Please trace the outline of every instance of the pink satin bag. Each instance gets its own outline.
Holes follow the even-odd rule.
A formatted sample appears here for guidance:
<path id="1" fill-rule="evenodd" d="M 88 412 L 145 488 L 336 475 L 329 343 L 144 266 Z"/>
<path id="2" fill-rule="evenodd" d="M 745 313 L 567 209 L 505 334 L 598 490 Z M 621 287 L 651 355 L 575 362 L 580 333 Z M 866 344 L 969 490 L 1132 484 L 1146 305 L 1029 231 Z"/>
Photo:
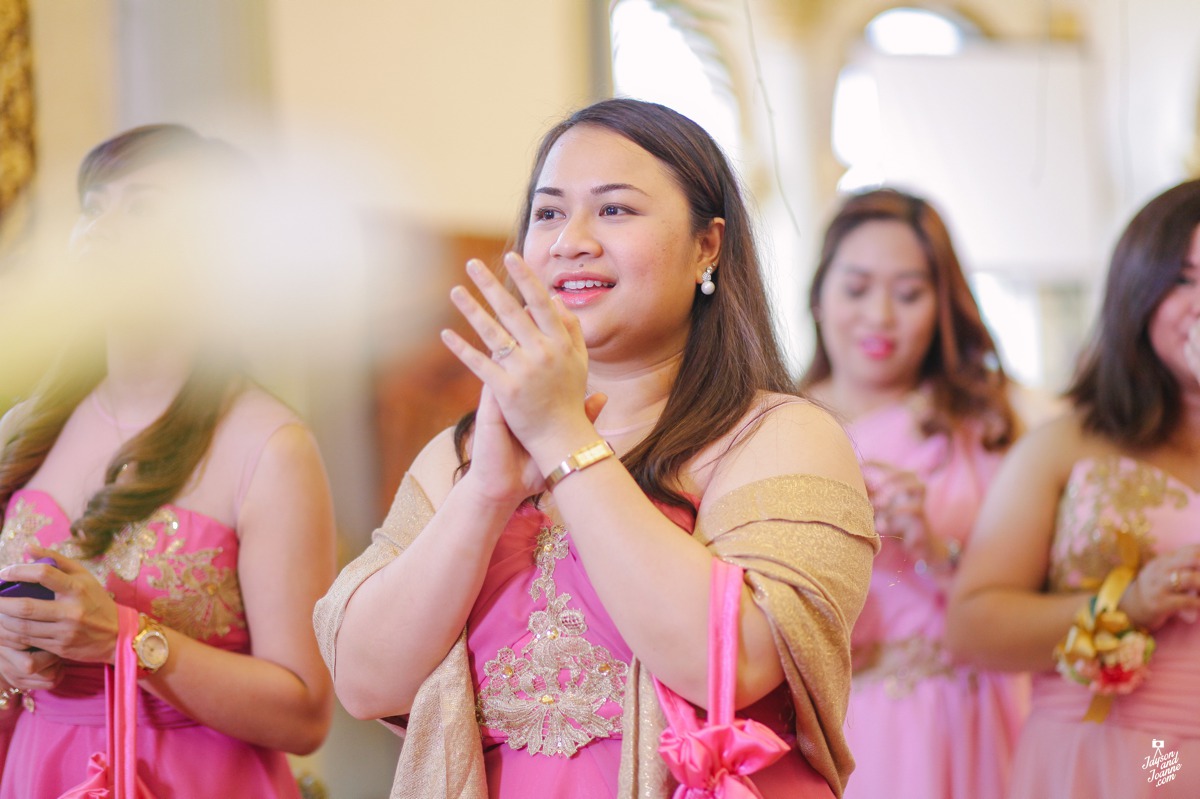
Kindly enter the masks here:
<path id="1" fill-rule="evenodd" d="M 706 722 L 700 722 L 695 707 L 656 679 L 655 688 L 669 725 L 660 738 L 659 751 L 679 785 L 672 799 L 763 799 L 749 776 L 771 765 L 789 751 L 790 746 L 766 726 L 756 721 L 734 718 L 740 604 L 743 572 L 741 568 L 715 558 L 712 562 L 712 578 L 709 615 L 709 653 L 708 716 Z"/>
<path id="2" fill-rule="evenodd" d="M 154 799 L 153 795 L 136 773 L 136 740 L 137 700 L 138 694 L 136 657 L 132 649 L 132 642 L 138 626 L 137 610 L 118 605 L 118 633 L 115 655 L 115 665 L 105 670 L 107 752 L 94 752 L 88 762 L 88 777 L 84 782 L 62 794 L 58 799 Z"/>

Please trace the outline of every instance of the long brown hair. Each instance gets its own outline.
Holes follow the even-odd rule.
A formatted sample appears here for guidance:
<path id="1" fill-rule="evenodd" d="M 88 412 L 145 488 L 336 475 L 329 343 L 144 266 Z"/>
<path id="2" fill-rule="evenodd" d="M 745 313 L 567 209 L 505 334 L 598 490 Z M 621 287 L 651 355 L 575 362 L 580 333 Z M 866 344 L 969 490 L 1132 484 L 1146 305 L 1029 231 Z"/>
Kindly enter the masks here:
<path id="1" fill-rule="evenodd" d="M 849 196 L 826 229 L 819 261 L 809 288 L 809 307 L 812 314 L 816 344 L 813 358 L 800 383 L 803 390 L 830 377 L 833 370 L 818 321 L 821 291 L 834 258 L 844 239 L 860 225 L 873 221 L 897 221 L 912 229 L 925 255 L 935 287 L 937 314 L 935 334 L 919 371 L 919 380 L 930 392 L 930 410 L 920 422 L 923 434 L 949 433 L 964 420 L 975 419 L 983 423 L 983 444 L 988 450 L 1004 449 L 1013 442 L 1017 432 L 1017 420 L 1008 397 L 1009 383 L 999 359 L 992 336 L 983 321 L 942 218 L 934 208 L 922 198 L 892 189 L 880 189 Z"/>
<path id="2" fill-rule="evenodd" d="M 106 553 L 116 534 L 128 525 L 142 521 L 181 492 L 208 451 L 218 422 L 226 407 L 234 381 L 233 370 L 225 365 L 200 360 L 170 406 L 158 419 L 120 448 L 106 469 L 103 487 L 89 500 L 83 515 L 72 523 L 72 531 L 86 558 Z M 100 344 L 92 340 L 71 348 L 49 371 L 24 407 L 18 409 L 18 427 L 9 440 L 0 443 L 0 508 L 5 508 L 13 493 L 27 483 L 38 471 L 76 407 L 94 390 L 105 374 Z M 85 158 L 77 175 L 80 201 L 87 191 L 148 164 L 164 159 L 197 158 L 227 166 L 237 157 L 227 144 L 203 138 L 184 126 L 156 125 L 135 128 L 95 147 Z"/>
<path id="3" fill-rule="evenodd" d="M 1129 223 L 1113 251 L 1100 315 L 1067 395 L 1081 415 L 1084 428 L 1133 449 L 1161 445 L 1174 431 L 1183 413 L 1179 381 L 1156 353 L 1149 338 L 1149 322 L 1163 299 L 1179 283 L 1193 234 L 1200 223 L 1200 180 L 1191 180 L 1171 188 L 1150 201 Z"/>
<path id="4" fill-rule="evenodd" d="M 686 197 L 690 208 L 693 234 L 698 236 L 716 217 L 726 220 L 714 293 L 706 296 L 697 288 L 681 363 L 663 411 L 649 435 L 621 459 L 647 496 L 680 508 L 692 505 L 678 489 L 678 473 L 692 458 L 733 429 L 749 412 L 761 392 L 794 393 L 773 329 L 749 216 L 736 178 L 720 148 L 699 125 L 671 109 L 656 104 L 627 99 L 609 99 L 577 111 L 544 135 L 534 160 L 517 229 L 516 250 L 523 249 L 529 225 L 536 184 L 552 147 L 567 130 L 583 125 L 604 128 L 630 140 L 666 165 Z M 467 466 L 466 440 L 475 419 L 470 413 L 460 421 L 454 436 L 461 464 Z"/>

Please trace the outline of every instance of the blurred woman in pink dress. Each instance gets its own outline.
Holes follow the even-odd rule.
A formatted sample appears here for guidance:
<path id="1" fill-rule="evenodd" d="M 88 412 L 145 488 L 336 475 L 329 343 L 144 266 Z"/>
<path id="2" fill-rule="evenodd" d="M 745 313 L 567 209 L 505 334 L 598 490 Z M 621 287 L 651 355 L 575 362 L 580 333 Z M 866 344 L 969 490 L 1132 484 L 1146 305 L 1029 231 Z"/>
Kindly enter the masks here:
<path id="1" fill-rule="evenodd" d="M 845 733 L 858 765 L 845 796 L 926 799 L 999 799 L 1004 795 L 1011 755 L 1023 714 L 1023 685 L 1012 677 L 954 665 L 942 644 L 947 591 L 986 490 L 1006 449 L 1016 437 L 1018 423 L 1008 399 L 1008 383 L 939 214 L 922 199 L 886 188 L 850 197 L 829 225 L 809 293 L 817 335 L 816 353 L 801 387 L 846 418 L 867 479 L 883 550 L 875 563 L 868 600 L 853 633 L 854 677 Z"/>
<path id="2" fill-rule="evenodd" d="M 1200 796 L 1200 601 L 1200 386 L 1197 376 L 1200 310 L 1200 180 L 1176 186 L 1151 201 L 1129 224 L 1114 251 L 1097 328 L 1070 389 L 1071 412 L 1031 433 L 1014 449 L 997 478 L 977 526 L 975 550 L 967 558 L 952 601 L 949 632 L 953 649 L 984 667 L 1035 671 L 1032 710 L 1017 752 L 1011 796 L 1015 799 L 1132 799 Z"/>
<path id="3" fill-rule="evenodd" d="M 41 387 L 0 421 L 0 507 L 4 507 L 0 579 L 41 583 L 56 594 L 53 600 L 0 599 L 0 724 L 5 729 L 0 798 L 55 797 L 85 781 L 89 756 L 106 750 L 104 664 L 114 663 L 118 604 L 138 610 L 138 775 L 156 796 L 298 797 L 284 752 L 310 753 L 324 739 L 331 716 L 331 687 L 308 622 L 313 604 L 333 577 L 333 521 L 327 480 L 312 436 L 289 409 L 213 357 L 202 338 L 204 306 L 186 286 L 204 277 L 189 260 L 214 233 L 196 217 L 223 199 L 201 189 L 228 187 L 218 176 L 235 174 L 238 160 L 229 148 L 180 126 L 136 128 L 98 146 L 84 159 L 78 182 L 82 211 L 70 243 L 79 269 L 105 270 L 116 295 L 142 297 L 110 315 L 95 358 L 66 359 L 51 369 Z M 141 293 L 147 281 L 176 289 L 174 294 Z M 49 554 L 58 566 L 24 563 Z"/>
<path id="4" fill-rule="evenodd" d="M 745 567 L 736 694 L 741 713 L 768 725 L 790 746 L 781 759 L 752 778 L 767 799 L 838 797 L 852 764 L 841 733 L 848 683 L 850 625 L 861 607 L 876 543 L 859 467 L 843 430 L 826 412 L 792 394 L 774 337 L 746 207 L 726 158 L 700 126 L 663 106 L 618 98 L 585 108 L 551 130 L 542 141 L 526 192 L 515 252 L 505 259 L 519 299 L 477 261 L 467 271 L 495 312 L 493 317 L 460 286 L 451 297 L 482 338 L 483 351 L 448 333 L 445 342 L 485 384 L 476 414 L 432 441 L 413 464 L 369 550 L 346 568 L 317 610 L 316 627 L 340 697 L 350 713 L 407 728 L 393 796 L 666 799 L 674 785 L 657 747 L 664 723 L 652 677 L 700 707 L 707 703 L 710 574 L 716 557 Z"/>

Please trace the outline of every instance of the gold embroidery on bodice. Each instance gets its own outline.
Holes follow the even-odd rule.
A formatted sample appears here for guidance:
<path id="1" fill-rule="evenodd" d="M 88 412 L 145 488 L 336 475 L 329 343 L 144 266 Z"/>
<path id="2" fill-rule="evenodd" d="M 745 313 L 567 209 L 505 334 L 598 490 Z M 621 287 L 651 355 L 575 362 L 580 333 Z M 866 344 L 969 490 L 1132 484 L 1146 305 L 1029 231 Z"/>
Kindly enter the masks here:
<path id="1" fill-rule="evenodd" d="M 235 568 L 214 566 L 214 560 L 223 553 L 223 547 L 209 547 L 190 552 L 181 552 L 186 540 L 179 536 L 180 522 L 175 511 L 165 505 L 141 523 L 129 525 L 115 536 L 108 550 L 97 558 L 84 559 L 78 542 L 70 538 L 48 547 L 79 561 L 106 587 L 112 575 L 127 583 L 135 583 L 144 567 L 155 570 L 159 576 L 147 576 L 147 584 L 164 595 L 151 599 L 149 612 L 165 625 L 198 640 L 226 636 L 234 629 L 245 629 L 242 597 Z M 19 497 L 5 519 L 0 539 L 0 565 L 22 562 L 27 546 L 38 542 L 35 534 L 52 522 L 51 518 L 37 513 L 30 503 Z M 161 536 L 166 540 L 160 552 L 154 552 Z M 160 525 L 161 533 L 153 528 Z"/>
<path id="2" fill-rule="evenodd" d="M 518 653 L 505 646 L 484 667 L 488 685 L 480 690 L 477 705 L 479 723 L 506 736 L 509 747 L 517 750 L 525 748 L 532 754 L 572 756 L 593 739 L 606 738 L 621 731 L 621 717 L 607 718 L 597 713 L 607 702 L 622 706 L 628 664 L 615 659 L 605 647 L 591 645 L 584 636 L 588 628 L 582 612 L 567 606 L 571 594 L 559 594 L 554 578 L 555 563 L 569 554 L 564 526 L 542 527 L 536 545 L 535 562 L 539 572 L 529 591 L 533 600 L 544 594 L 548 607 L 531 613 L 527 629 L 534 636 Z"/>
<path id="3" fill-rule="evenodd" d="M 32 505 L 23 498 L 17 498 L 10 507 L 10 512 L 5 516 L 2 531 L 0 531 L 0 567 L 24 562 L 26 548 L 31 544 L 37 543 L 36 534 L 54 521 L 49 517 L 38 513 Z"/>
<path id="4" fill-rule="evenodd" d="M 1136 542 L 1141 563 L 1154 557 L 1155 541 L 1146 511 L 1166 507 L 1185 509 L 1189 500 L 1187 492 L 1180 488 L 1166 472 L 1149 464 L 1126 458 L 1113 456 L 1094 459 L 1081 476 L 1073 475 L 1059 503 L 1049 582 L 1054 590 L 1097 590 L 1105 575 L 1123 560 L 1119 540 L 1127 534 Z"/>
<path id="5" fill-rule="evenodd" d="M 159 509 L 143 522 L 129 525 L 114 536 L 108 550 L 98 557 L 83 559 L 81 546 L 71 537 L 52 547 L 68 557 L 80 560 L 101 584 L 107 586 L 111 576 L 116 575 L 121 581 L 132 582 L 136 580 L 148 555 L 158 543 L 159 535 L 150 525 L 161 524 L 164 534 L 173 535 L 178 531 L 179 523 L 175 513 L 164 507 Z M 168 546 L 162 554 L 166 555 L 172 546 Z M 180 540 L 171 545 L 182 544 Z"/>

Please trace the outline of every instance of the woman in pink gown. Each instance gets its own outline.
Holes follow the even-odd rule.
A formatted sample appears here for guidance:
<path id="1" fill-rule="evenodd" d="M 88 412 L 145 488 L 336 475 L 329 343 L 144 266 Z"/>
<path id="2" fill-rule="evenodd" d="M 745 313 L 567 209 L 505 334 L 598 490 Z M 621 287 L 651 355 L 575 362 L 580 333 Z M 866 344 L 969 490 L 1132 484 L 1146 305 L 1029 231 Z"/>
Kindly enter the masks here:
<path id="1" fill-rule="evenodd" d="M 1069 393 L 1074 410 L 1031 433 L 1011 452 L 988 497 L 951 603 L 948 640 L 958 654 L 984 667 L 1035 671 L 1031 713 L 1018 747 L 1010 796 L 1014 799 L 1162 799 L 1200 796 L 1200 633 L 1195 624 L 1200 607 L 1200 380 L 1200 180 L 1178 185 L 1151 201 L 1130 223 L 1114 251 L 1099 323 Z M 1056 659 L 1062 672 L 1087 677 L 1080 682 L 1055 673 Z"/>
<path id="2" fill-rule="evenodd" d="M 545 137 L 532 172 L 517 241 L 523 257 L 510 253 L 505 263 L 522 299 L 516 300 L 479 261 L 467 269 L 496 314 L 495 318 L 459 287 L 451 298 L 479 333 L 491 357 L 449 333 L 446 343 L 485 384 L 477 413 L 430 443 L 412 466 L 370 548 L 346 568 L 316 610 L 316 628 L 340 698 L 352 715 L 384 721 L 406 731 L 393 796 L 667 798 L 675 784 L 657 750 L 664 723 L 653 678 L 699 706 L 707 702 L 709 581 L 714 557 L 745 567 L 736 699 L 740 714 L 766 723 L 790 745 L 781 759 L 752 778 L 768 799 L 827 799 L 839 795 L 852 765 L 841 732 L 848 686 L 850 625 L 861 607 L 876 542 L 859 469 L 844 432 L 825 412 L 793 395 L 773 335 L 747 213 L 728 162 L 703 130 L 671 109 L 631 100 L 608 100 L 577 112 Z"/>
<path id="3" fill-rule="evenodd" d="M 331 578 L 333 529 L 328 488 L 313 439 L 291 410 L 213 361 L 187 315 L 194 302 L 163 305 L 156 296 L 141 315 L 124 310 L 108 320 L 100 361 L 53 368 L 39 389 L 0 421 L 0 505 L 4 510 L 0 547 L 0 579 L 42 583 L 56 593 L 53 600 L 0 599 L 0 791 L 2 799 L 56 797 L 86 780 L 90 755 L 105 751 L 105 664 L 113 663 L 118 604 L 139 611 L 139 628 L 159 638 L 154 654 L 138 648 L 137 774 L 156 797 L 299 797 L 284 751 L 311 752 L 325 737 L 331 708 L 330 684 L 307 624 L 310 609 Z M 181 211 L 195 208 L 192 187 L 232 168 L 226 148 L 173 125 L 133 130 L 95 148 L 79 173 L 83 212 L 71 243 L 79 268 L 107 269 L 119 288 L 140 256 L 163 268 L 161 244 L 198 241 L 163 238 L 165 230 L 182 236 L 192 222 Z M 57 566 L 25 563 L 47 554 Z"/>
<path id="4" fill-rule="evenodd" d="M 886 189 L 849 197 L 829 226 L 809 297 L 817 330 L 817 353 L 802 385 L 816 397 L 851 420 L 848 429 L 864 467 L 883 547 L 874 567 L 868 599 L 853 632 L 854 678 L 845 730 L 858 765 L 845 796 L 926 799 L 999 799 L 1004 795 L 1011 757 L 1024 709 L 1023 685 L 1014 677 L 954 665 L 943 647 L 946 597 L 959 552 L 969 547 L 972 524 L 1005 449 L 1015 436 L 1016 421 L 1007 399 L 1008 382 L 996 364 L 996 354 L 939 215 L 920 198 Z"/>

